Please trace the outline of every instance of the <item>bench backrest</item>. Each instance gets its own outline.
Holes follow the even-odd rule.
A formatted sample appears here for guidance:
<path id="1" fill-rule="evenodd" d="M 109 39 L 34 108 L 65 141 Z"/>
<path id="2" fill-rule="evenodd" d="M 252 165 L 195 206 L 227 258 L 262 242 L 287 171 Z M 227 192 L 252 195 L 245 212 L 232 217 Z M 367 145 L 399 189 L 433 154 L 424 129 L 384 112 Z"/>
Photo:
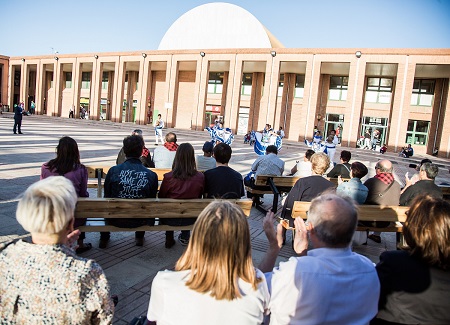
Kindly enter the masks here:
<path id="1" fill-rule="evenodd" d="M 409 209 L 409 207 L 401 206 L 391 206 L 369 205 L 358 205 L 358 220 L 363 221 L 377 221 L 406 222 L 406 213 Z M 311 202 L 295 201 L 292 212 L 292 217 L 300 217 L 307 220 L 307 211 L 309 210 Z"/>
<path id="2" fill-rule="evenodd" d="M 102 169 L 102 175 L 101 175 L 103 179 L 105 178 L 107 173 L 112 166 L 86 166 L 88 173 L 88 178 L 93 179 L 98 179 L 98 171 Z M 164 174 L 170 172 L 171 170 L 172 169 L 152 168 L 148 168 L 152 171 L 156 173 L 158 177 L 158 181 L 162 181 L 163 179 Z"/>
<path id="3" fill-rule="evenodd" d="M 75 213 L 75 218 L 184 218 L 197 217 L 204 208 L 211 202 L 218 200 L 212 199 L 194 199 L 190 200 L 170 199 L 128 199 L 106 198 L 78 198 Z M 252 200 L 244 199 L 235 199 L 233 200 L 226 200 L 238 204 L 241 208 L 246 216 L 249 216 L 252 205 Z"/>
<path id="4" fill-rule="evenodd" d="M 257 175 L 255 179 L 255 185 L 258 186 L 264 186 L 268 185 L 268 179 L 271 177 L 274 183 L 276 187 L 293 187 L 297 181 L 300 177 L 292 176 L 279 176 L 261 175 Z"/>

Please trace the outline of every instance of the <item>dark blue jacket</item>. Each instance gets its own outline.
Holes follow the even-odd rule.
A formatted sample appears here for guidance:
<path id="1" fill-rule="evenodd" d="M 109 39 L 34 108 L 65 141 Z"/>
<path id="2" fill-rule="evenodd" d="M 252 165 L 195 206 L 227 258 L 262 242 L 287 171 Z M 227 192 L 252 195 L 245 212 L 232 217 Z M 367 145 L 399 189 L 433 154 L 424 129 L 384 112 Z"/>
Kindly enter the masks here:
<path id="1" fill-rule="evenodd" d="M 19 106 L 15 107 L 14 111 L 15 115 L 14 113 L 14 119 L 17 120 L 22 120 L 23 115 L 23 111 L 24 111 L 22 107 L 18 105 Z"/>
<path id="2" fill-rule="evenodd" d="M 143 166 L 139 158 L 129 158 L 123 163 L 110 168 L 106 176 L 104 187 L 104 197 L 111 198 L 125 198 L 130 199 L 155 198 L 158 187 L 158 178 L 156 174 L 147 168 Z"/>

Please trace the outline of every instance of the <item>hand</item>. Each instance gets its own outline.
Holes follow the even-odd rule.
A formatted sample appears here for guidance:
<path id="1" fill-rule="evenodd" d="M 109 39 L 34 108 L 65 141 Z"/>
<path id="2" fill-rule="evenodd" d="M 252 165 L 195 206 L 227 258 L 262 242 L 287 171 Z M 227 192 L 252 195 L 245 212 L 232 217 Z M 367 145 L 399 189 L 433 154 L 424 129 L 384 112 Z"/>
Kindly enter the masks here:
<path id="1" fill-rule="evenodd" d="M 72 247 L 74 250 L 78 248 L 77 242 L 81 233 L 80 230 L 76 229 L 78 230 L 74 230 L 67 235 L 67 246 Z"/>
<path id="2" fill-rule="evenodd" d="M 342 178 L 340 174 L 338 177 L 338 185 L 342 184 L 344 181 L 343 182 Z"/>
<path id="3" fill-rule="evenodd" d="M 282 234 L 283 228 L 281 224 L 277 224 L 276 231 L 273 225 L 275 219 L 274 214 L 272 211 L 268 211 L 270 212 L 267 212 L 266 216 L 263 220 L 263 228 L 270 245 L 271 248 L 276 248 L 280 249 L 282 246 L 283 241 Z"/>
<path id="4" fill-rule="evenodd" d="M 307 250 L 308 246 L 308 242 L 307 229 L 305 223 L 302 218 L 298 217 L 294 219 L 295 232 L 294 245 L 294 249 L 297 254 L 302 256 L 306 255 Z"/>

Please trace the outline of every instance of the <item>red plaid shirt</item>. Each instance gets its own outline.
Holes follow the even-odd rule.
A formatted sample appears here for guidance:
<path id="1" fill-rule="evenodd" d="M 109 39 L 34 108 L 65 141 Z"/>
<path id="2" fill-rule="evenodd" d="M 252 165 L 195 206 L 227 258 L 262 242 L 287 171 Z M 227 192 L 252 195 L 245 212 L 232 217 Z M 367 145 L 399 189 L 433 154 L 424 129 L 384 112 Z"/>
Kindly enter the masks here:
<path id="1" fill-rule="evenodd" d="M 392 173 L 382 173 L 375 175 L 375 178 L 379 179 L 381 181 L 385 184 L 388 185 L 394 181 L 394 177 Z"/>

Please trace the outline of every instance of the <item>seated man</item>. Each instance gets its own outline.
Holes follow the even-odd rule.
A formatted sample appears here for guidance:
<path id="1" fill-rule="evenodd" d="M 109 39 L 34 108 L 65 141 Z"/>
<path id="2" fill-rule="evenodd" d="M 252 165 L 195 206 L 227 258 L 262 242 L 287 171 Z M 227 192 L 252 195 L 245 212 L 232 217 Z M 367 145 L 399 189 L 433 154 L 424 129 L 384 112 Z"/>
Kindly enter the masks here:
<path id="1" fill-rule="evenodd" d="M 124 152 L 127 158 L 124 163 L 111 167 L 106 176 L 104 186 L 104 198 L 111 198 L 140 199 L 145 198 L 155 198 L 158 187 L 158 177 L 154 172 L 143 166 L 139 158 L 141 155 L 144 144 L 143 137 L 136 135 L 132 135 L 125 138 L 123 141 Z M 105 223 L 119 227 L 132 228 L 139 227 L 143 225 L 153 225 L 155 220 L 146 218 L 138 219 L 122 219 L 117 218 L 113 219 L 107 219 Z M 110 238 L 110 232 L 101 232 L 99 248 L 106 248 L 108 242 Z M 143 246 L 145 231 L 137 231 L 135 234 L 136 242 L 136 246 Z M 143 211 L 143 216 L 145 215 L 145 211 Z"/>
<path id="2" fill-rule="evenodd" d="M 419 173 L 419 180 L 413 184 L 410 179 L 406 178 L 406 186 L 402 189 L 400 197 L 400 205 L 405 206 L 409 206 L 415 197 L 421 194 L 425 193 L 430 196 L 436 198 L 443 198 L 443 194 L 441 189 L 435 183 L 435 177 L 438 175 L 439 169 L 437 165 L 430 163 L 425 163 L 421 165 Z"/>
<path id="3" fill-rule="evenodd" d="M 285 162 L 278 157 L 277 158 L 278 150 L 275 145 L 269 145 L 266 149 L 266 154 L 257 158 L 252 165 L 251 169 L 254 174 L 254 178 L 259 175 L 263 175 L 282 176 L 284 169 Z M 262 187 L 254 185 L 254 180 L 247 178 L 243 180 L 245 185 L 255 189 L 267 189 L 270 187 L 266 186 Z M 260 204 L 259 197 L 258 195 L 252 195 L 251 193 L 247 193 L 247 198 L 254 198 L 255 204 Z"/>
<path id="4" fill-rule="evenodd" d="M 262 272 L 267 272 L 266 276 L 271 292 L 270 311 L 271 324 L 368 324 L 378 311 L 378 302 L 376 298 L 380 293 L 380 285 L 374 265 L 368 258 L 351 251 L 350 244 L 355 231 L 358 218 L 357 210 L 352 201 L 333 194 L 327 194 L 318 197 L 312 201 L 309 210 L 307 224 L 300 218 L 295 219 L 295 235 L 294 248 L 299 257 L 292 257 L 286 262 L 281 262 L 278 268 L 273 268 L 282 244 L 282 227 L 279 223 L 276 233 L 273 226 L 274 214 L 269 212 L 263 222 L 263 227 L 269 242 L 269 248 L 259 267 Z M 308 245 L 308 235 L 314 249 L 307 251 Z"/>
<path id="5" fill-rule="evenodd" d="M 411 144 L 408 144 L 407 147 L 403 148 L 403 150 L 401 152 L 399 156 L 401 156 L 407 158 L 412 157 L 414 153 L 414 151 L 412 147 L 411 148 Z"/>
<path id="6" fill-rule="evenodd" d="M 350 168 L 351 166 L 349 162 L 351 158 L 351 152 L 346 150 L 342 150 L 340 156 L 340 164 L 336 164 L 333 169 L 329 172 L 328 171 L 327 177 L 332 178 L 342 177 L 343 178 L 350 178 Z"/>
<path id="7" fill-rule="evenodd" d="M 206 141 L 203 146 L 202 151 L 203 151 L 203 155 L 197 155 L 196 158 L 196 162 L 197 170 L 200 171 L 206 171 L 208 170 L 216 167 L 216 161 L 214 157 L 212 157 L 213 150 L 214 146 L 212 142 L 210 141 Z"/>
<path id="8" fill-rule="evenodd" d="M 219 143 L 214 148 L 214 155 L 217 167 L 204 172 L 205 180 L 205 193 L 204 197 L 211 198 L 236 199 L 245 196 L 242 175 L 227 165 L 230 160 L 232 152 L 232 150 L 230 146 L 224 143 Z"/>
<path id="9" fill-rule="evenodd" d="M 173 161 L 175 157 L 176 151 L 178 147 L 176 133 L 170 132 L 165 135 L 165 141 L 164 146 L 159 146 L 154 150 L 153 159 L 156 168 L 161 168 L 172 169 Z"/>
<path id="10" fill-rule="evenodd" d="M 152 168 L 156 167 L 153 161 L 149 150 L 144 145 L 140 159 L 142 163 L 145 167 Z M 116 165 L 121 164 L 126 161 L 126 156 L 124 152 L 124 148 L 122 147 L 117 157 L 116 161 Z M 130 134 L 133 135 L 137 135 L 143 137 L 143 135 L 142 130 L 138 129 L 136 129 Z"/>

